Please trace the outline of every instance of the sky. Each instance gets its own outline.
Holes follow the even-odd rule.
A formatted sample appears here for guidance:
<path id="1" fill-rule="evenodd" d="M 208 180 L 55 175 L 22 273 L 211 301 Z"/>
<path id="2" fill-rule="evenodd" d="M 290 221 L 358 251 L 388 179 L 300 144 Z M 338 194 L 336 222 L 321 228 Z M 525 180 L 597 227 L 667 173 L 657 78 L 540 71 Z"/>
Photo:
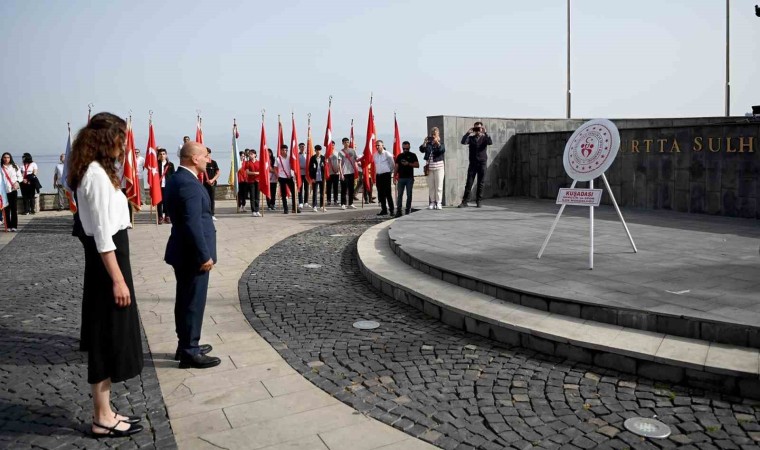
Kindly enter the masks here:
<path id="1" fill-rule="evenodd" d="M 333 96 L 332 113 L 334 138 L 346 136 L 353 118 L 359 151 L 363 148 L 371 93 L 379 136 L 390 146 L 396 112 L 402 138 L 417 145 L 426 134 L 426 117 L 438 115 L 531 118 L 565 117 L 566 61 L 566 4 L 565 0 L 397 1 L 372 2 L 342 1 L 192 1 L 1 0 L 0 5 L 0 39 L 5 45 L 0 57 L 0 130 L 3 134 L 1 151 L 53 154 L 64 151 L 67 121 L 75 132 L 85 124 L 88 103 L 94 103 L 94 112 L 107 111 L 126 117 L 132 111 L 138 148 L 147 143 L 148 111 L 152 110 L 158 146 L 176 149 L 183 135 L 194 137 L 196 111 L 201 110 L 206 143 L 218 155 L 230 152 L 232 120 L 237 119 L 241 147 L 258 148 L 262 109 L 266 109 L 266 124 L 270 147 L 276 143 L 277 114 L 281 114 L 286 138 L 289 143 L 291 111 L 295 113 L 299 141 L 306 141 L 307 114 L 311 113 L 314 143 L 323 141 L 329 96 Z M 632 2 L 604 0 L 571 0 L 571 37 L 572 117 L 588 118 L 719 116 L 724 115 L 725 49 L 725 4 L 724 0 L 639 0 Z M 754 15 L 754 0 L 731 0 L 731 114 L 743 115 L 760 102 L 760 18 Z M 222 168 L 230 160 L 218 157 Z"/>

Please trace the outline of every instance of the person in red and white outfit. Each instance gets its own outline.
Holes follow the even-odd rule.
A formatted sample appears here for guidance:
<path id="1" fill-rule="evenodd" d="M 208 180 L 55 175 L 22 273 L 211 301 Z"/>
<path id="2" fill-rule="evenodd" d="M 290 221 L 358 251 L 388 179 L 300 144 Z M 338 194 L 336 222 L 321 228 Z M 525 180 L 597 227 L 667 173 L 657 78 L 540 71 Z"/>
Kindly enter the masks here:
<path id="1" fill-rule="evenodd" d="M 160 183 L 162 198 L 162 202 L 157 204 L 157 212 L 159 220 L 159 224 L 166 223 L 171 223 L 170 219 L 166 216 L 163 199 L 165 198 L 165 189 L 167 181 L 175 172 L 175 168 L 172 162 L 169 161 L 166 149 L 162 148 L 158 148 L 158 167 L 161 183 Z"/>
<path id="2" fill-rule="evenodd" d="M 16 232 L 18 224 L 17 201 L 21 182 L 23 178 L 20 170 L 14 161 L 11 154 L 7 152 L 2 154 L 2 173 L 1 173 L 7 194 L 9 204 L 5 209 L 6 213 L 7 231 Z"/>

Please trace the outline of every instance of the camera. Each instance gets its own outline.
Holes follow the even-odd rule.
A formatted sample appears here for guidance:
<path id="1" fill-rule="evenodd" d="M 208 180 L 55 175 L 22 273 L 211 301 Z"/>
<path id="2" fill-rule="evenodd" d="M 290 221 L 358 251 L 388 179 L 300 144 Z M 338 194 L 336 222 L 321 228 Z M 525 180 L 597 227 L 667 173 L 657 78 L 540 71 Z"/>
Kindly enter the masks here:
<path id="1" fill-rule="evenodd" d="M 475 132 L 479 132 L 481 131 L 481 127 L 477 126 L 478 127 L 473 127 L 473 131 Z"/>

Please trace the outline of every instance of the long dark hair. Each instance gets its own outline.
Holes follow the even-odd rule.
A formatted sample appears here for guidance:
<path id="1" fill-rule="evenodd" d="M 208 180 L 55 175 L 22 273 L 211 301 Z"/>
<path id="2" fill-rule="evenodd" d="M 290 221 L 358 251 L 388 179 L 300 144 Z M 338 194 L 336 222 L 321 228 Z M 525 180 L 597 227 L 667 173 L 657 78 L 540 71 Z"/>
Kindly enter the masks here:
<path id="1" fill-rule="evenodd" d="M 72 190 L 77 188 L 89 166 L 93 161 L 97 161 L 104 169 L 108 175 L 114 187 L 120 187 L 120 182 L 118 177 L 113 154 L 115 148 L 124 144 L 126 137 L 126 122 L 114 114 L 103 112 L 93 116 L 88 124 L 79 131 L 73 143 L 69 159 L 68 183 Z"/>
<path id="2" fill-rule="evenodd" d="M 2 157 L 0 157 L 0 164 L 2 163 L 1 161 L 6 155 L 9 156 L 10 165 L 16 170 L 18 170 L 18 167 L 14 161 L 12 155 L 8 152 L 6 152 L 2 154 Z"/>

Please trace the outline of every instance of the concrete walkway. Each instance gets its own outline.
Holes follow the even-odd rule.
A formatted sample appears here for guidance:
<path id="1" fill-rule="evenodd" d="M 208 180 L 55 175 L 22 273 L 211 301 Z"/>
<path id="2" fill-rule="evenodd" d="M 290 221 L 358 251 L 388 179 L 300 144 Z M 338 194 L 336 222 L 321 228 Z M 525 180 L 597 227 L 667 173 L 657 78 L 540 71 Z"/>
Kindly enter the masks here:
<path id="1" fill-rule="evenodd" d="M 221 366 L 206 370 L 180 369 L 172 358 L 177 345 L 173 317 L 175 281 L 171 268 L 162 261 L 170 226 L 145 225 L 146 214 L 139 215 L 136 228 L 130 232 L 132 263 L 138 305 L 175 435 L 180 449 L 226 448 L 309 449 L 416 449 L 435 448 L 398 430 L 366 417 L 320 390 L 296 373 L 263 338 L 253 331 L 240 310 L 238 294 L 238 282 L 243 272 L 255 258 L 275 243 L 291 235 L 325 224 L 367 214 L 376 214 L 377 207 L 345 212 L 334 209 L 324 213 L 307 212 L 301 215 L 266 214 L 264 218 L 253 219 L 248 212 L 235 215 L 233 201 L 217 202 L 217 220 L 218 263 L 212 272 L 201 342 L 214 345 L 213 355 L 222 358 Z"/>

